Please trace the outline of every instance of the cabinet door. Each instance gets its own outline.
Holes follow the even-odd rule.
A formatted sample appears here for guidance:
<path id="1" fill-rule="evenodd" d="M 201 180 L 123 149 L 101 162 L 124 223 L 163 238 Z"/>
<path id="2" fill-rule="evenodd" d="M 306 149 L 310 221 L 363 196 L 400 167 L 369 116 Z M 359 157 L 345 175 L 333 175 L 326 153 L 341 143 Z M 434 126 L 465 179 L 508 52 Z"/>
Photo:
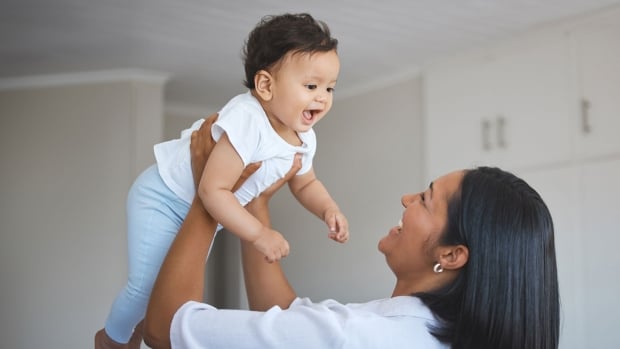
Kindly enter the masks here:
<path id="1" fill-rule="evenodd" d="M 577 113 L 570 102 L 574 98 L 572 94 L 570 48 L 568 37 L 560 34 L 548 37 L 533 39 L 524 44 L 515 45 L 501 55 L 494 64 L 494 70 L 500 78 L 498 84 L 493 90 L 493 98 L 499 106 L 496 118 L 504 123 L 496 125 L 500 150 L 498 163 L 503 166 L 509 165 L 518 168 L 522 168 L 566 162 L 572 157 L 571 137 L 574 124 L 570 122 L 571 116 Z"/>
<path id="2" fill-rule="evenodd" d="M 425 78 L 425 102 L 426 128 L 425 133 L 427 149 L 426 166 L 428 178 L 435 178 L 448 172 L 460 168 L 468 168 L 476 165 L 487 164 L 493 164 L 492 143 L 491 135 L 492 131 L 490 120 L 494 113 L 495 108 L 490 89 L 495 75 L 489 69 L 489 56 L 461 62 L 457 61 L 435 67 L 427 72 Z"/>
<path id="3" fill-rule="evenodd" d="M 584 291 L 583 266 L 583 237 L 579 229 L 579 216 L 580 198 L 578 189 L 579 183 L 579 167 L 566 166 L 557 168 L 522 172 L 517 174 L 529 183 L 541 196 L 551 212 L 554 224 L 555 242 L 561 305 L 561 321 L 560 344 L 559 349 L 578 349 L 589 348 L 592 346 L 586 344 L 584 323 L 588 322 L 584 317 L 584 302 L 583 297 Z"/>
<path id="4" fill-rule="evenodd" d="M 582 158 L 604 156 L 614 153 L 620 153 L 620 14 L 615 16 L 589 23 L 578 28 L 573 33 L 576 47 L 580 92 L 583 100 L 580 132 L 577 133 L 578 148 L 578 155 Z"/>
<path id="5" fill-rule="evenodd" d="M 456 57 L 448 62 L 440 63 L 428 69 L 425 75 L 426 131 L 428 149 L 427 166 L 429 178 L 457 168 L 481 164 L 515 168 L 525 168 L 568 161 L 572 155 L 571 138 L 572 134 L 571 113 L 576 114 L 570 103 L 572 94 L 569 39 L 563 34 L 555 34 L 537 38 L 531 38 L 504 46 L 486 50 L 475 55 Z"/>
<path id="6" fill-rule="evenodd" d="M 620 255 L 617 250 L 620 245 L 620 229 L 618 221 L 620 214 L 620 187 L 617 182 L 620 177 L 620 159 L 584 165 L 582 175 L 582 191 L 580 200 L 582 219 L 580 232 L 584 257 L 583 262 L 584 288 L 583 295 L 585 314 L 584 322 L 586 333 L 587 348 L 618 348 L 617 320 L 620 309 L 618 298 L 620 294 L 620 280 L 619 276 L 620 262 Z"/>

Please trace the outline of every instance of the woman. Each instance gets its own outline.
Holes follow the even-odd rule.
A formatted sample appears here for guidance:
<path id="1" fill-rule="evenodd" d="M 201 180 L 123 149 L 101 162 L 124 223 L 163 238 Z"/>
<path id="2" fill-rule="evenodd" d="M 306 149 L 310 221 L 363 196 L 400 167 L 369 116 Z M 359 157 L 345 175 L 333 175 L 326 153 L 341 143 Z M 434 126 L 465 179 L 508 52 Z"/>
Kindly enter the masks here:
<path id="1" fill-rule="evenodd" d="M 298 299 L 278 263 L 269 264 L 250 246 L 242 244 L 244 272 L 250 307 L 255 311 L 218 310 L 202 302 L 204 264 L 213 236 L 211 228 L 216 224 L 197 201 L 193 205 L 162 267 L 154 288 L 145 321 L 145 340 L 154 348 L 176 347 L 183 348 L 435 348 L 557 348 L 559 333 L 559 300 L 552 219 L 546 206 L 538 194 L 522 180 L 498 169 L 481 168 L 451 173 L 435 180 L 423 193 L 404 195 L 401 200 L 404 210 L 401 221 L 378 244 L 397 280 L 391 297 L 362 304 L 343 305 L 333 301 L 313 303 L 306 299 Z M 297 162 L 286 177 L 248 205 L 247 209 L 265 224 L 269 224 L 268 201 L 272 194 L 299 169 Z M 199 168 L 210 150 L 209 126 L 211 119 L 192 139 L 193 160 Z"/>

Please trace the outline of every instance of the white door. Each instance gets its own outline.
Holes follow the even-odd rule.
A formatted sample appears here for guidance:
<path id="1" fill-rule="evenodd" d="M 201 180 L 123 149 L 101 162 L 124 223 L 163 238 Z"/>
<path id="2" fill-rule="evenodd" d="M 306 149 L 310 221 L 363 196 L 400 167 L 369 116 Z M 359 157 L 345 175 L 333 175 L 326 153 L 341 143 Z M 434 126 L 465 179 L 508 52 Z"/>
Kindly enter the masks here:
<path id="1" fill-rule="evenodd" d="M 620 243 L 620 186 L 618 182 L 620 178 L 620 159 L 609 161 L 593 163 L 583 166 L 582 177 L 582 191 L 578 201 L 581 205 L 581 227 L 578 232 L 581 236 L 583 255 L 584 292 L 583 296 L 585 313 L 586 347 L 591 348 L 618 348 L 617 318 L 620 313 L 620 254 L 618 250 Z"/>
<path id="2" fill-rule="evenodd" d="M 580 126 L 577 133 L 578 149 L 578 155 L 582 158 L 590 158 L 604 156 L 615 153 L 620 153 L 620 20 L 619 15 L 612 18 L 596 21 L 575 29 L 574 36 L 574 42 L 576 46 L 580 96 L 582 100 L 576 102 L 581 104 L 582 113 L 579 117 Z"/>
<path id="3" fill-rule="evenodd" d="M 585 344 L 585 328 L 583 291 L 584 287 L 582 236 L 579 229 L 579 210 L 580 204 L 578 187 L 579 181 L 579 167 L 565 166 L 551 169 L 516 173 L 530 184 L 541 196 L 551 212 L 554 225 L 556 255 L 558 267 L 558 275 L 560 291 L 561 311 L 560 349 L 572 349 L 595 348 Z"/>

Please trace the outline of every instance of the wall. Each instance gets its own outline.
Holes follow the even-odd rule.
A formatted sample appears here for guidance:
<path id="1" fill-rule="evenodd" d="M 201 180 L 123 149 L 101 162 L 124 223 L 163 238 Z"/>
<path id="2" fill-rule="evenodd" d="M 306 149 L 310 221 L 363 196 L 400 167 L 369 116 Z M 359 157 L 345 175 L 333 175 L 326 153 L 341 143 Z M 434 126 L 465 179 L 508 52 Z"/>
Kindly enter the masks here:
<path id="1" fill-rule="evenodd" d="M 161 110 L 163 77 L 156 77 L 155 81 L 120 76 L 114 81 L 71 83 L 67 85 L 35 87 L 8 87 L 0 80 L 0 160 L 2 164 L 0 190 L 0 306 L 0 336 L 3 348 L 92 348 L 94 332 L 101 328 L 114 297 L 126 279 L 126 255 L 125 200 L 127 191 L 137 172 L 153 161 L 150 150 L 143 146 L 161 138 L 162 122 Z"/>

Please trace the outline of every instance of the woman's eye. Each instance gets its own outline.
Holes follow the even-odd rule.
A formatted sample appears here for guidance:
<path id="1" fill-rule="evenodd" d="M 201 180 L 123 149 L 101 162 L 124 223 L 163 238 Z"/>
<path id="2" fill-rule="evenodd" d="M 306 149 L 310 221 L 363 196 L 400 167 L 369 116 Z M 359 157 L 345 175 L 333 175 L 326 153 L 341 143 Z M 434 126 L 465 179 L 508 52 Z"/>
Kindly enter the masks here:
<path id="1" fill-rule="evenodd" d="M 424 192 L 420 194 L 421 200 L 423 202 L 425 202 L 425 192 Z"/>

